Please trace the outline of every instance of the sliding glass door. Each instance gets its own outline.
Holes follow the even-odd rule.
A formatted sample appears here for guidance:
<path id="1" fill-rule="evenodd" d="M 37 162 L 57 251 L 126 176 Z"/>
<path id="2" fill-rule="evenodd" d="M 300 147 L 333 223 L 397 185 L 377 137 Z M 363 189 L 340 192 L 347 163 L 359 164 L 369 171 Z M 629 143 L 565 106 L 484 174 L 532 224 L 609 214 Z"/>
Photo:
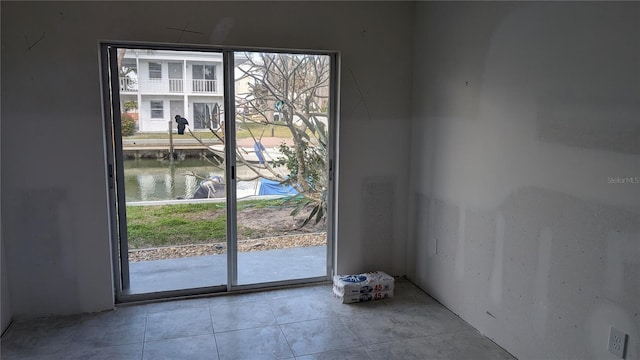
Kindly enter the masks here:
<path id="1" fill-rule="evenodd" d="M 112 207 L 114 273 L 119 300 L 136 299 L 218 291 L 329 279 L 331 267 L 332 192 L 331 167 L 333 160 L 333 86 L 335 55 L 289 52 L 267 52 L 161 46 L 102 44 L 106 123 L 110 192 Z"/>
<path id="2" fill-rule="evenodd" d="M 234 68 L 234 77 L 236 85 L 235 100 L 240 113 L 236 117 L 235 136 L 237 140 L 236 152 L 239 160 L 237 177 L 240 185 L 244 179 L 247 187 L 256 186 L 255 197 L 238 197 L 237 205 L 238 271 L 237 281 L 239 285 L 307 278 L 327 277 L 327 245 L 328 183 L 329 101 L 331 70 L 331 57 L 326 55 L 262 52 L 244 52 Z"/>

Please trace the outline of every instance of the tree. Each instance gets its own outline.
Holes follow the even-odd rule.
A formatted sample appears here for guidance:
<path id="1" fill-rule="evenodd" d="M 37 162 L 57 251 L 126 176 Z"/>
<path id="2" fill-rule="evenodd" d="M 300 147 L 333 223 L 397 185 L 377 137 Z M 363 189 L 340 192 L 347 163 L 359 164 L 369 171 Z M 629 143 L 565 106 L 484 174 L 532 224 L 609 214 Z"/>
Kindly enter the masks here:
<path id="1" fill-rule="evenodd" d="M 125 57 L 127 49 L 125 48 L 118 48 L 117 53 L 117 61 L 119 72 L 119 78 L 128 77 L 131 75 L 136 76 L 137 70 L 135 62 L 129 62 L 125 61 Z"/>
<path id="2" fill-rule="evenodd" d="M 137 101 L 133 101 L 129 100 L 131 101 L 124 101 L 123 107 L 126 112 L 139 109 L 138 108 L 138 106 Z"/>
<path id="3" fill-rule="evenodd" d="M 280 147 L 282 157 L 259 164 L 252 164 L 247 161 L 241 148 L 236 149 L 236 161 L 250 168 L 254 175 L 239 180 L 250 180 L 262 177 L 293 186 L 303 199 L 291 215 L 295 215 L 303 209 L 310 209 L 309 214 L 303 226 L 315 217 L 316 223 L 325 217 L 326 211 L 327 185 L 327 145 L 328 133 L 327 129 L 329 92 L 330 65 L 329 56 L 302 54 L 264 53 L 245 53 L 246 61 L 236 67 L 236 82 L 245 82 L 249 85 L 246 93 L 236 95 L 236 103 L 249 109 L 236 117 L 236 123 L 246 129 L 255 143 L 259 143 L 269 127 L 286 127 L 291 134 L 292 147 L 283 143 Z M 220 166 L 224 153 L 214 151 L 218 159 L 213 162 Z M 224 143 L 224 135 L 211 128 L 212 133 Z M 279 114 L 279 120 L 275 121 L 275 114 Z"/>
<path id="4" fill-rule="evenodd" d="M 121 118 L 121 132 L 122 136 L 131 136 L 135 134 L 136 132 L 136 122 L 135 120 L 130 114 L 126 113 L 122 113 Z"/>

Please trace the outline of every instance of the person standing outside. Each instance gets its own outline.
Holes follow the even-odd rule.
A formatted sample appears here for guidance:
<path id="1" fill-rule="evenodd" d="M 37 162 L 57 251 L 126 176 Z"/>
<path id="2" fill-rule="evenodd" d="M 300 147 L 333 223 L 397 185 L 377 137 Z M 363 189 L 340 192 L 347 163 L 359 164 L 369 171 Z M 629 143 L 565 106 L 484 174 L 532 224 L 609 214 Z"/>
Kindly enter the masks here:
<path id="1" fill-rule="evenodd" d="M 176 121 L 178 125 L 177 130 L 178 128 L 178 134 L 182 135 L 184 134 L 185 126 L 189 124 L 186 118 L 183 117 L 179 115 L 176 115 L 175 117 L 175 121 Z"/>

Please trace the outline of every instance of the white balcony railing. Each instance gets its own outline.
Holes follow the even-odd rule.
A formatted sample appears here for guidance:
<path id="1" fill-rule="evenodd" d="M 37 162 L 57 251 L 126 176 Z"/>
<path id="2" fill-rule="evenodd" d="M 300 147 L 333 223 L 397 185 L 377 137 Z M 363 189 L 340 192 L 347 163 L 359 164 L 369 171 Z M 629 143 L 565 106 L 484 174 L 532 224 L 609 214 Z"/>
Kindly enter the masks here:
<path id="1" fill-rule="evenodd" d="M 172 79 L 139 79 L 120 78 L 120 92 L 139 92 L 143 94 L 154 93 L 180 93 L 215 94 L 219 92 L 221 88 L 218 80 L 202 80 L 198 79 L 194 80 Z M 190 87 L 186 85 L 190 83 Z"/>
<path id="2" fill-rule="evenodd" d="M 169 92 L 169 82 L 165 80 L 161 79 L 145 79 L 139 81 L 139 91 L 142 93 L 165 93 Z"/>
<path id="3" fill-rule="evenodd" d="M 138 90 L 138 83 L 136 79 L 126 78 L 127 77 L 123 78 L 120 78 L 120 91 L 123 92 L 137 92 Z"/>
<path id="4" fill-rule="evenodd" d="M 217 88 L 217 81 L 215 80 L 209 80 L 195 79 L 193 80 L 192 81 L 192 92 L 195 93 L 215 93 Z"/>
<path id="5" fill-rule="evenodd" d="M 184 92 L 184 80 L 182 79 L 169 79 L 169 92 L 173 92 L 182 93 Z"/>

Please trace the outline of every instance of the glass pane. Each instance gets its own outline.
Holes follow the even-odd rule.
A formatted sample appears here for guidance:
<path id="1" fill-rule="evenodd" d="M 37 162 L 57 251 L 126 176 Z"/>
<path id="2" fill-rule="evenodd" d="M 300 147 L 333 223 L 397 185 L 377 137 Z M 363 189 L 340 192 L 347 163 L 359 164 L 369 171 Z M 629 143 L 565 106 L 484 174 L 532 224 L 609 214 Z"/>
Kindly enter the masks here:
<path id="1" fill-rule="evenodd" d="M 169 63 L 169 78 L 172 79 L 182 79 L 183 77 L 182 71 L 183 69 L 183 64 L 181 63 Z"/>
<path id="2" fill-rule="evenodd" d="M 183 80 L 183 63 L 168 63 L 169 79 L 169 92 L 183 92 L 184 90 L 183 85 L 184 87 Z"/>
<path id="3" fill-rule="evenodd" d="M 203 66 L 201 65 L 193 65 L 192 70 L 193 75 L 193 79 L 203 79 Z"/>
<path id="4" fill-rule="evenodd" d="M 149 101 L 150 105 L 150 117 L 153 119 L 163 119 L 164 115 L 163 106 L 163 102 L 161 101 Z"/>
<path id="5" fill-rule="evenodd" d="M 238 236 L 238 285 L 326 276 L 327 266 L 327 228 L 328 152 L 328 114 L 330 67 L 330 56 L 320 55 L 247 52 L 235 57 L 236 125 L 238 176 L 237 230 Z"/>
<path id="6" fill-rule="evenodd" d="M 201 103 L 194 103 L 194 129 L 206 129 L 212 126 L 211 119 L 212 121 L 212 114 L 213 104 Z"/>
<path id="7" fill-rule="evenodd" d="M 214 80 L 215 78 L 214 66 L 212 65 L 209 65 L 205 66 L 204 78 L 207 80 Z"/>
<path id="8" fill-rule="evenodd" d="M 149 78 L 152 79 L 160 79 L 162 76 L 162 68 L 160 63 L 150 62 L 148 63 L 149 73 Z"/>
<path id="9" fill-rule="evenodd" d="M 119 49 L 123 61 L 120 67 L 137 63 L 141 69 L 151 70 L 135 77 L 138 86 L 134 91 L 120 92 L 121 108 L 128 102 L 141 101 L 136 108 L 129 106 L 122 116 L 122 129 L 124 173 L 124 191 L 126 199 L 126 218 L 128 241 L 131 294 L 225 285 L 227 281 L 225 172 L 223 163 L 224 149 L 221 132 L 213 132 L 206 127 L 194 128 L 195 118 L 202 124 L 206 123 L 207 112 L 205 104 L 224 103 L 223 94 L 198 94 L 197 98 L 181 85 L 182 61 L 197 61 L 222 64 L 222 53 L 155 50 Z M 170 79 L 154 78 L 153 71 L 158 70 L 158 65 L 170 59 L 180 66 L 170 64 Z M 183 118 L 188 124 L 182 136 L 177 132 Z M 165 114 L 164 105 L 171 114 Z"/>

